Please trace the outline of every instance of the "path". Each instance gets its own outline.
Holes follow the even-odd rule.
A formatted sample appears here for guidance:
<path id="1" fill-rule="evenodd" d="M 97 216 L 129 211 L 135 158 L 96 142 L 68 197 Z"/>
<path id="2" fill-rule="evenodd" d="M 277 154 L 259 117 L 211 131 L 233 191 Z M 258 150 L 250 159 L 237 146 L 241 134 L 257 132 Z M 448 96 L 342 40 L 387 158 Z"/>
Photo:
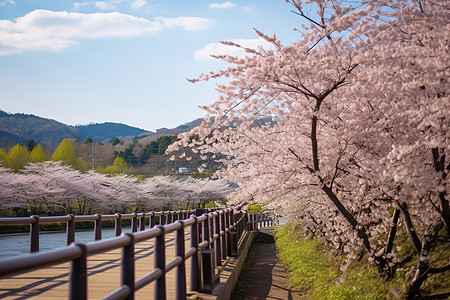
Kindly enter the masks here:
<path id="1" fill-rule="evenodd" d="M 247 300 L 264 299 L 295 300 L 301 299 L 299 295 L 294 294 L 292 290 L 288 287 L 289 281 L 287 273 L 281 261 L 277 258 L 275 245 L 273 236 L 274 232 L 273 228 L 264 228 L 259 231 L 257 237 L 252 245 L 245 265 L 231 299 L 234 300 L 249 299 Z"/>

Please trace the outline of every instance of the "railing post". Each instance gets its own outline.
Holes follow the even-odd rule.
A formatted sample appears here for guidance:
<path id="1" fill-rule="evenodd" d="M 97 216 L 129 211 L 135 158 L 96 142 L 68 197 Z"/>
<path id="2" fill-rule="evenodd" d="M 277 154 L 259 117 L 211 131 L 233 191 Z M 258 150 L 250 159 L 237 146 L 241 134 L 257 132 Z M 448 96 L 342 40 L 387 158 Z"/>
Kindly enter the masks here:
<path id="1" fill-rule="evenodd" d="M 166 278 L 165 266 L 166 262 L 165 253 L 165 229 L 163 225 L 156 226 L 160 229 L 160 234 L 155 238 L 154 255 L 154 264 L 155 268 L 161 269 L 163 274 L 156 280 L 155 284 L 155 288 L 154 295 L 157 300 L 166 300 L 166 283 L 165 276 Z"/>
<path id="2" fill-rule="evenodd" d="M 97 214 L 99 213 L 96 214 L 97 218 L 95 221 L 94 229 L 95 235 L 95 240 L 101 240 L 102 238 L 102 218 L 101 214 Z"/>
<path id="3" fill-rule="evenodd" d="M 231 257 L 236 257 L 237 255 L 237 233 L 234 228 L 232 232 L 231 229 L 228 233 L 227 238 L 228 238 L 227 242 L 228 246 L 228 256 Z"/>
<path id="4" fill-rule="evenodd" d="M 37 252 L 39 252 L 39 216 L 37 215 L 33 215 L 30 217 L 34 219 L 34 222 L 30 224 L 30 253 Z"/>
<path id="5" fill-rule="evenodd" d="M 75 240 L 75 217 L 72 213 L 67 216 L 71 219 L 66 223 L 66 241 L 67 246 L 74 242 Z"/>
<path id="6" fill-rule="evenodd" d="M 204 227 L 200 225 L 198 228 L 199 243 L 200 242 L 204 240 L 203 228 Z M 206 213 L 206 209 L 202 208 L 198 208 L 196 209 L 195 210 L 195 216 L 199 217 L 200 216 L 205 213 Z"/>
<path id="7" fill-rule="evenodd" d="M 73 246 L 81 248 L 82 253 L 79 258 L 72 260 L 70 272 L 70 288 L 69 299 L 72 300 L 87 299 L 87 248 L 85 244 L 76 244 Z"/>
<path id="8" fill-rule="evenodd" d="M 219 215 L 220 219 L 221 231 L 220 229 L 222 235 L 223 232 L 223 235 L 220 236 L 222 244 L 222 259 L 226 259 L 227 253 L 226 236 L 225 225 L 226 227 L 225 220 L 225 211 L 223 211 L 223 214 Z"/>
<path id="9" fill-rule="evenodd" d="M 150 217 L 149 224 L 149 228 L 151 228 L 155 227 L 155 214 L 152 210 Z"/>
<path id="10" fill-rule="evenodd" d="M 214 249 L 202 249 L 199 253 L 201 257 L 201 261 L 202 283 L 202 292 L 212 293 L 219 279 L 220 279 L 219 274 L 216 273 L 215 260 L 215 253 Z"/>
<path id="11" fill-rule="evenodd" d="M 143 214 L 141 218 L 139 220 L 139 229 L 140 231 L 144 231 L 145 229 L 145 212 L 141 213 Z"/>
<path id="12" fill-rule="evenodd" d="M 203 223 L 203 241 L 208 241 L 208 246 L 205 248 L 207 249 L 211 248 L 210 243 L 210 229 L 209 231 L 210 226 L 209 215 L 205 213 L 206 219 Z"/>
<path id="13" fill-rule="evenodd" d="M 186 278 L 185 255 L 185 237 L 184 230 L 185 226 L 184 221 L 178 220 L 177 222 L 181 224 L 181 228 L 176 232 L 176 256 L 182 258 L 183 262 L 177 267 L 176 274 L 176 300 L 186 300 Z"/>
<path id="14" fill-rule="evenodd" d="M 120 213 L 116 213 L 117 217 L 117 219 L 115 219 L 115 236 L 119 236 L 121 234 L 122 230 L 121 227 L 122 229 L 122 222 L 121 215 Z"/>
<path id="15" fill-rule="evenodd" d="M 196 249 L 196 253 L 191 257 L 190 276 L 190 290 L 193 291 L 199 291 L 199 287 L 200 275 L 198 271 L 198 253 L 197 255 L 198 249 L 198 223 L 197 216 L 192 215 L 192 219 L 193 217 L 195 221 L 194 223 L 191 227 L 190 240 L 190 244 L 191 248 L 195 248 Z"/>
<path id="16" fill-rule="evenodd" d="M 228 229 L 229 229 L 230 225 L 230 213 L 228 209 L 227 209 L 225 213 L 225 228 Z"/>
<path id="17" fill-rule="evenodd" d="M 215 234 L 219 235 L 215 241 L 214 246 L 216 250 L 215 251 L 216 266 L 221 266 L 222 262 L 222 249 L 221 244 L 220 227 L 220 223 L 219 221 L 220 215 L 217 211 L 217 215 L 215 216 L 214 217 L 214 222 Z"/>
<path id="18" fill-rule="evenodd" d="M 137 232 L 137 212 L 134 212 L 134 218 L 133 216 L 131 226 L 131 230 L 134 234 L 134 232 Z"/>
<path id="19" fill-rule="evenodd" d="M 160 220 L 159 224 L 161 225 L 165 225 L 165 213 L 163 210 L 162 213 L 160 217 Z"/>
<path id="20" fill-rule="evenodd" d="M 234 216 L 234 208 L 230 210 L 230 226 L 233 225 L 234 225 L 235 221 Z"/>
<path id="21" fill-rule="evenodd" d="M 135 236 L 131 233 L 127 233 L 123 234 L 130 238 L 130 244 L 122 248 L 122 254 L 121 277 L 121 285 L 127 285 L 130 289 L 130 295 L 124 299 L 130 300 L 134 300 L 135 298 L 135 254 L 134 256 L 135 250 Z"/>

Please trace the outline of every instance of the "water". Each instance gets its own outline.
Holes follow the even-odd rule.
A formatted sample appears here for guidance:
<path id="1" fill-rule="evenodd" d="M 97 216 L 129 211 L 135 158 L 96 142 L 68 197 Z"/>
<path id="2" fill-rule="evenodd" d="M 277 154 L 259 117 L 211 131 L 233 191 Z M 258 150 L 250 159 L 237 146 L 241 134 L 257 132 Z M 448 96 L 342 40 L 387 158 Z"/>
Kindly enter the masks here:
<path id="1" fill-rule="evenodd" d="M 29 233 L 23 233 L 19 234 L 10 234 L 0 235 L 0 259 L 13 256 L 28 255 L 29 253 Z M 66 247 L 66 231 L 49 232 L 41 231 L 39 243 L 40 245 L 40 252 L 46 251 L 62 247 Z M 77 242 L 86 243 L 94 241 L 94 229 L 89 230 L 78 230 L 75 234 L 75 241 Z M 115 234 L 115 228 L 102 228 L 102 239 L 114 238 Z M 122 232 L 131 232 L 130 227 L 122 228 Z"/>

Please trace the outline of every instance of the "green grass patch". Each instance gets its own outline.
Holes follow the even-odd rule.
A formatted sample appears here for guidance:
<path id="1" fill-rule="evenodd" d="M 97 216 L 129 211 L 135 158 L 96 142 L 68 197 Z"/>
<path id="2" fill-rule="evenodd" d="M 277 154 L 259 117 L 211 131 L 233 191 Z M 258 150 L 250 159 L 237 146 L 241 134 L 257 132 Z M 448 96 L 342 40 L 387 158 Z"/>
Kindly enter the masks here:
<path id="1" fill-rule="evenodd" d="M 307 239 L 299 236 L 298 230 L 291 225 L 286 225 L 278 229 L 276 236 L 276 243 L 279 253 L 281 259 L 288 269 L 290 276 L 290 283 L 293 290 L 308 299 L 386 299 L 390 289 L 390 282 L 386 282 L 379 274 L 375 266 L 371 266 L 365 261 L 355 262 L 348 267 L 345 272 L 340 270 L 341 263 L 344 259 L 342 257 L 330 256 L 331 251 L 327 250 L 324 244 L 317 239 Z"/>
<path id="2" fill-rule="evenodd" d="M 261 204 L 254 202 L 256 203 L 252 203 L 248 205 L 247 211 L 249 214 L 254 213 L 259 213 L 263 211 L 262 206 Z"/>

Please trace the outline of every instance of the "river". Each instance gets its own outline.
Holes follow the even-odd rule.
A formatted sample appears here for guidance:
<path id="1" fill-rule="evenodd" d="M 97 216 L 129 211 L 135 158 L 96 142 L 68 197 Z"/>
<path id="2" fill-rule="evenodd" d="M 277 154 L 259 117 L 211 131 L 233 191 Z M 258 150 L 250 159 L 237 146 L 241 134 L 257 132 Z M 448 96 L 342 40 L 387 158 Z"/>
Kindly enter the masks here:
<path id="1" fill-rule="evenodd" d="M 0 235 L 0 259 L 3 258 L 15 256 L 25 255 L 29 254 L 29 233 L 21 233 L 19 234 L 6 234 Z M 40 234 L 40 251 L 47 251 L 53 249 L 64 247 L 66 246 L 66 231 L 49 232 L 41 231 Z M 77 230 L 75 234 L 75 241 L 85 243 L 94 241 L 94 229 L 89 230 Z M 115 228 L 102 228 L 102 239 L 112 238 L 115 234 Z M 122 232 L 130 232 L 131 230 L 129 226 L 122 228 Z"/>

